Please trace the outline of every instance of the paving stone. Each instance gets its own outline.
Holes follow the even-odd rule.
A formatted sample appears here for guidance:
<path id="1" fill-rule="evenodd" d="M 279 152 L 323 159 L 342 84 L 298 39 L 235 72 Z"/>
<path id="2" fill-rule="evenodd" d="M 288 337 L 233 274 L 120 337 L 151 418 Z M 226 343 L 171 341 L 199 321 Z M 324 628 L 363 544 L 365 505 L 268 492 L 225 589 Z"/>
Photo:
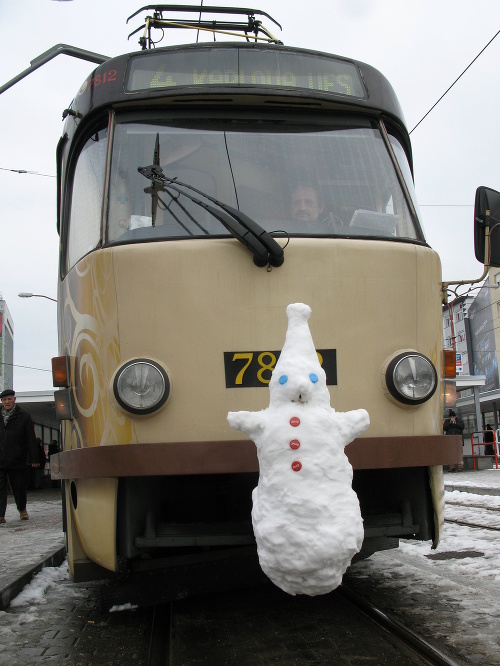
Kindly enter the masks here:
<path id="1" fill-rule="evenodd" d="M 104 613 L 100 611 L 99 595 L 103 582 L 74 585 L 63 572 L 57 583 L 45 592 L 43 602 L 0 610 L 0 666 L 27 666 L 43 664 L 61 664 L 71 666 L 124 666 L 146 663 L 150 625 L 150 611 L 143 609 L 118 613 Z M 447 580 L 429 576 L 421 568 L 408 578 L 408 562 L 399 551 L 386 551 L 353 566 L 348 576 L 354 588 L 361 592 L 388 614 L 451 651 L 459 664 L 500 664 L 500 641 L 496 628 L 500 614 L 500 608 L 485 602 L 484 612 L 472 617 L 465 603 L 481 597 L 482 593 L 465 580 Z M 10 497 L 7 512 L 8 525 L 0 528 L 0 589 L 63 545 L 60 490 L 43 489 L 29 493 L 28 510 L 31 518 L 27 525 L 21 524 Z M 307 617 L 301 617 L 300 649 L 303 654 L 323 655 L 328 636 L 318 635 L 312 645 L 306 640 L 313 628 Z M 277 663 L 289 647 L 277 641 L 266 662 L 258 652 L 248 654 L 236 663 L 252 666 L 268 663 Z M 474 488 L 479 486 L 484 490 L 488 476 L 480 471 L 473 477 Z M 452 557 L 428 563 L 430 567 L 460 560 Z M 464 611 L 471 621 L 465 623 L 459 620 Z M 469 478 L 462 474 L 459 481 L 466 487 Z M 205 634 L 201 624 L 197 629 L 201 639 Z M 496 587 L 492 585 L 488 590 L 494 595 Z M 477 555 L 474 561 L 481 563 Z M 457 485 L 458 475 L 453 480 Z"/>

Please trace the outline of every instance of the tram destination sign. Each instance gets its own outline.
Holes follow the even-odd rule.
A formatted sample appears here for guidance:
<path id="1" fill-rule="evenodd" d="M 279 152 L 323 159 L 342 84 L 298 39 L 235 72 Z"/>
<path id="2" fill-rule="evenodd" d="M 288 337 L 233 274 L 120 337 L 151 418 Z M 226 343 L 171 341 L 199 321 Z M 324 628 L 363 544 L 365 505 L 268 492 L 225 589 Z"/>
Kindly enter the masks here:
<path id="1" fill-rule="evenodd" d="M 204 86 L 254 86 L 281 89 L 303 89 L 316 92 L 331 93 L 358 98 L 366 98 L 366 90 L 358 67 L 350 62 L 331 57 L 302 53 L 280 51 L 276 49 L 263 50 L 235 48 L 210 48 L 166 51 L 131 57 L 125 88 L 130 92 Z"/>

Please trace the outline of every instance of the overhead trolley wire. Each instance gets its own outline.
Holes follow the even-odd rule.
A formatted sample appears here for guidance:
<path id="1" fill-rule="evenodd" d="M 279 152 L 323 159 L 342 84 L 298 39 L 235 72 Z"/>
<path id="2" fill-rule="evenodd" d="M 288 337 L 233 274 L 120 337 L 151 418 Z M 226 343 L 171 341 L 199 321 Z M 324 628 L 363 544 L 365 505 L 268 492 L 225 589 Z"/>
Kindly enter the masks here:
<path id="1" fill-rule="evenodd" d="M 8 366 L 22 368 L 40 371 L 48 372 L 52 372 L 52 370 L 50 369 L 46 369 L 29 366 L 22 365 L 11 363 L 6 362 L 2 362 L 0 365 L 4 366 Z"/>
<path id="2" fill-rule="evenodd" d="M 451 89 L 465 73 L 500 33 L 500 30 L 499 30 L 464 70 L 450 86 L 437 101 L 421 119 L 413 128 L 409 133 L 410 134 L 414 131 L 431 112 L 439 103 Z"/>
<path id="3" fill-rule="evenodd" d="M 0 167 L 0 170 L 13 172 L 15 173 L 22 174 L 35 175 L 39 176 L 55 178 L 55 176 L 53 175 L 40 173 L 35 171 L 31 171 L 20 169 L 12 169 L 4 168 Z"/>

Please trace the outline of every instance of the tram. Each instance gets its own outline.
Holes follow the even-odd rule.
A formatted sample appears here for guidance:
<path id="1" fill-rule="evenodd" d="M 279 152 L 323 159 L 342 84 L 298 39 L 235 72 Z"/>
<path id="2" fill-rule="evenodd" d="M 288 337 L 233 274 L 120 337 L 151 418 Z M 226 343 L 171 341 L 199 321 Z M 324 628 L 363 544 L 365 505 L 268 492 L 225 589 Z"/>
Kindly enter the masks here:
<path id="1" fill-rule="evenodd" d="M 410 538 L 438 544 L 443 518 L 443 465 L 461 460 L 461 439 L 442 435 L 442 419 L 447 390 L 441 314 L 442 281 L 439 256 L 426 242 L 413 186 L 411 144 L 400 106 L 390 83 L 373 67 L 347 58 L 283 45 L 256 18 L 257 10 L 227 9 L 226 14 L 246 14 L 247 21 L 218 19 L 195 21 L 165 18 L 173 7 L 157 5 L 146 23 L 140 51 L 102 61 L 86 79 L 66 112 L 65 128 L 57 150 L 60 257 L 58 302 L 59 356 L 52 363 L 63 448 L 53 465 L 53 477 L 64 481 L 69 568 L 74 580 L 133 570 L 137 563 L 179 561 L 197 554 L 244 550 L 254 544 L 250 520 L 251 492 L 259 479 L 255 445 L 227 425 L 228 411 L 264 409 L 268 404 L 270 376 L 285 337 L 287 304 L 301 301 L 312 307 L 311 332 L 326 369 L 332 405 L 338 412 L 365 407 L 372 422 L 367 432 L 345 449 L 354 470 L 353 486 L 359 497 L 365 530 L 362 557 Z M 245 38 L 153 48 L 152 33 L 178 26 L 235 33 Z M 205 15 L 221 8 L 204 8 Z"/>

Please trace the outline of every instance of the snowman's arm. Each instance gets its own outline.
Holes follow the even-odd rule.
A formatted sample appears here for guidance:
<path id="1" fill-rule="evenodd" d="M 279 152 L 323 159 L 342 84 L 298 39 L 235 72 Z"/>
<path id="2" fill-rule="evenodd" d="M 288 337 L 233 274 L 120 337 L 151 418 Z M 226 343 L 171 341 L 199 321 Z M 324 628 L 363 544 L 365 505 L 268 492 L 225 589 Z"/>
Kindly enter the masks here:
<path id="1" fill-rule="evenodd" d="M 238 411 L 240 412 L 229 412 L 227 418 L 229 425 L 233 428 L 239 430 L 244 433 L 253 440 L 262 431 L 263 423 L 262 413 L 260 412 Z"/>
<path id="2" fill-rule="evenodd" d="M 338 419 L 336 426 L 341 431 L 345 446 L 363 433 L 368 428 L 370 421 L 367 411 L 363 409 L 359 409 L 343 413 L 336 413 L 335 415 Z"/>

